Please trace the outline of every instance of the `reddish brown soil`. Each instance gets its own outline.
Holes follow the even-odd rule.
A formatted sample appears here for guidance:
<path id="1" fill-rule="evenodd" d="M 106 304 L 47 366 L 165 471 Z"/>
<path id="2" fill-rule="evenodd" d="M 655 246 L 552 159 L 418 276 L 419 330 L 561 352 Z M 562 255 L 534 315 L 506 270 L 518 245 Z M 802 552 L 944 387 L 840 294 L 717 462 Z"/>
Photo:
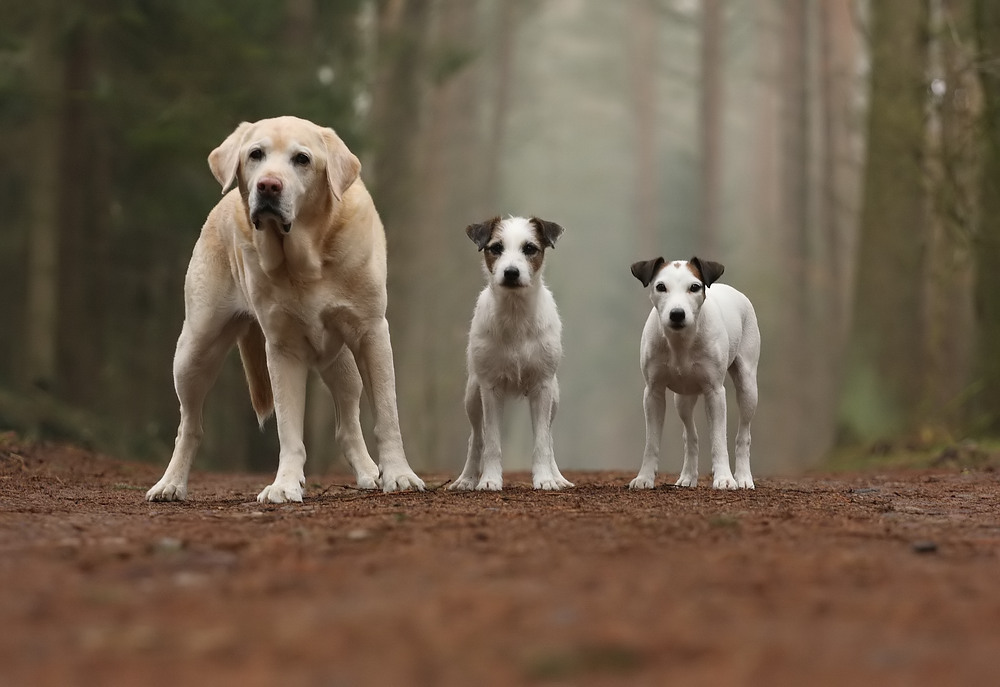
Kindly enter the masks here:
<path id="1" fill-rule="evenodd" d="M 148 504 L 142 496 L 159 475 L 160 466 L 118 462 L 68 447 L 20 445 L 8 439 L 0 450 L 0 685 L 39 685 L 353 685 L 666 684 L 703 685 L 992 684 L 1000 651 L 1000 478 L 992 469 L 876 472 L 759 480 L 756 491 L 720 493 L 704 487 L 629 493 L 626 473 L 568 473 L 578 486 L 563 493 L 534 493 L 525 475 L 508 475 L 508 488 L 500 494 L 432 492 L 383 495 L 347 489 L 341 475 L 311 480 L 304 504 L 262 507 L 253 497 L 270 476 L 194 473 L 186 504 Z"/>

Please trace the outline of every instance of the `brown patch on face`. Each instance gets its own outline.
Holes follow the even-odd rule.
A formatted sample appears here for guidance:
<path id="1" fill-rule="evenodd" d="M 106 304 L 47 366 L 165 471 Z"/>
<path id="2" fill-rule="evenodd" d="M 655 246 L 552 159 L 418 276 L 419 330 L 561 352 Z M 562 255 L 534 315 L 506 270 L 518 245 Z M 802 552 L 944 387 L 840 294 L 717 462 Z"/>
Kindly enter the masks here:
<path id="1" fill-rule="evenodd" d="M 705 282 L 703 276 L 698 266 L 688 261 L 686 264 L 687 269 L 701 282 Z"/>
<path id="2" fill-rule="evenodd" d="M 721 263 L 701 259 L 694 255 L 688 262 L 690 270 L 699 278 L 706 288 L 717 281 L 721 277 L 724 272 L 725 268 Z"/>
<path id="3" fill-rule="evenodd" d="M 536 250 L 530 255 L 526 253 L 525 256 L 531 267 L 532 274 L 537 274 L 541 269 L 543 264 L 545 248 L 549 243 L 543 232 L 543 228 L 539 226 L 537 222 L 531 222 L 532 232 L 534 240 L 530 242 Z M 527 244 L 520 246 L 523 252 Z"/>
<path id="4" fill-rule="evenodd" d="M 489 237 L 483 249 L 484 260 L 486 268 L 490 274 L 493 274 L 495 263 L 502 254 L 502 250 L 495 253 L 491 248 L 498 242 L 497 235 L 500 224 L 499 217 L 492 224 L 490 231 Z"/>

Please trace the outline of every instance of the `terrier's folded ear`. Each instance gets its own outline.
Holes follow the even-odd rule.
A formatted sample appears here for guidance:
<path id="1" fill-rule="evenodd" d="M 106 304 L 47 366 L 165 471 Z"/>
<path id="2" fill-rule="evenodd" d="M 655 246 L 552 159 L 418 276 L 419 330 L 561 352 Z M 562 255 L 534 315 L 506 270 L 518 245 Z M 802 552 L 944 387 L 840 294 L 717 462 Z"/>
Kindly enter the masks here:
<path id="1" fill-rule="evenodd" d="M 692 257 L 688 262 L 694 266 L 703 282 L 706 288 L 719 279 L 723 273 L 725 268 L 722 264 L 712 261 L 702 260 L 697 257 Z"/>
<path id="2" fill-rule="evenodd" d="M 665 262 L 664 258 L 659 257 L 649 260 L 636 262 L 632 264 L 631 269 L 632 274 L 642 283 L 644 287 L 648 287 Z"/>
<path id="3" fill-rule="evenodd" d="M 488 243 L 494 231 L 501 221 L 501 217 L 497 216 L 493 218 L 479 223 L 471 224 L 466 227 L 466 234 L 477 245 L 478 250 L 482 251 Z"/>

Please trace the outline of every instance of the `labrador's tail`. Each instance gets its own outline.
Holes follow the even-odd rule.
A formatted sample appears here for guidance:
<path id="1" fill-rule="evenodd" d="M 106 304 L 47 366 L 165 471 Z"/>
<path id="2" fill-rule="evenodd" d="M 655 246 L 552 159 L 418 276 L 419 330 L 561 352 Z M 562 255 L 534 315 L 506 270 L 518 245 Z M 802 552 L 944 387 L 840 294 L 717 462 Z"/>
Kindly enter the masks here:
<path id="1" fill-rule="evenodd" d="M 273 394 L 267 365 L 264 335 L 258 322 L 254 321 L 243 336 L 238 340 L 240 355 L 248 384 L 251 402 L 261 428 L 273 412 L 274 408 Z"/>

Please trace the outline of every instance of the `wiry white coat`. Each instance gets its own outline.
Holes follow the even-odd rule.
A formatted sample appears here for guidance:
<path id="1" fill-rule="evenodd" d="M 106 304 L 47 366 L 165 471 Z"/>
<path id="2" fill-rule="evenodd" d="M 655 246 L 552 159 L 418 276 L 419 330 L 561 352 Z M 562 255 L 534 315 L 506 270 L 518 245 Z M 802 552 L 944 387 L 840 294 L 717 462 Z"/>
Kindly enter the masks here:
<path id="1" fill-rule="evenodd" d="M 532 483 L 536 489 L 558 489 L 574 485 L 562 476 L 555 462 L 551 428 L 560 397 L 556 373 L 562 356 L 561 323 L 552 293 L 543 282 L 541 264 L 535 271 L 521 249 L 526 242 L 538 243 L 538 236 L 527 219 L 507 218 L 497 228 L 493 234 L 506 248 L 486 272 L 487 284 L 478 297 L 471 324 L 467 352 L 468 379 L 465 400 L 466 410 L 472 427 L 466 464 L 460 476 L 449 488 L 459 490 L 500 490 L 503 486 L 500 438 L 504 402 L 511 394 L 529 398 L 534 436 Z M 518 286 L 504 285 L 503 272 L 512 266 L 520 273 Z"/>

